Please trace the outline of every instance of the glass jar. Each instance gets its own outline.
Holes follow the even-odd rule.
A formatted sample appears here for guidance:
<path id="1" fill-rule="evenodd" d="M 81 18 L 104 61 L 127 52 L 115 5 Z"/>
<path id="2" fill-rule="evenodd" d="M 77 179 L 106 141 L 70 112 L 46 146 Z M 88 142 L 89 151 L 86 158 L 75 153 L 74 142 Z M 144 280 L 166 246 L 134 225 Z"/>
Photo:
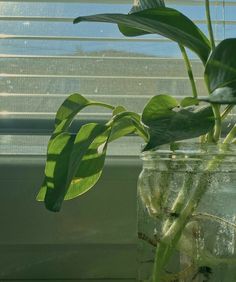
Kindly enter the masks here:
<path id="1" fill-rule="evenodd" d="M 235 247 L 236 239 L 236 145 L 223 146 L 181 143 L 171 150 L 165 146 L 156 151 L 144 152 L 141 156 L 143 163 L 143 168 L 138 181 L 138 227 L 139 247 L 139 268 L 138 281 L 164 282 L 168 281 L 177 282 L 203 282 L 207 281 L 218 282 L 236 282 L 236 251 Z"/>

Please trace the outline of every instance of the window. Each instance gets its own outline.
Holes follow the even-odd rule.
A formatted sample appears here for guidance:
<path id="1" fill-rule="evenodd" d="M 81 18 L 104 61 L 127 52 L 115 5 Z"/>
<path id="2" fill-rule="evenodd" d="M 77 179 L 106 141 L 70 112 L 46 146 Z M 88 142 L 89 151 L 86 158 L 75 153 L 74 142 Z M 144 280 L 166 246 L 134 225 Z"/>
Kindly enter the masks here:
<path id="1" fill-rule="evenodd" d="M 192 92 L 188 80 L 186 70 L 177 45 L 160 36 L 152 35 L 134 38 L 126 38 L 121 35 L 115 25 L 109 24 L 85 23 L 73 26 L 72 21 L 76 16 L 104 12 L 128 12 L 133 1 L 123 0 L 106 0 L 96 1 L 74 0 L 66 1 L 58 0 L 44 1 L 26 0 L 24 1 L 0 1 L 0 8 L 1 31 L 0 58 L 1 64 L 0 89 L 1 101 L 0 106 L 1 152 L 5 154 L 25 153 L 44 154 L 48 137 L 53 125 L 53 119 L 57 108 L 69 94 L 76 92 L 86 95 L 89 99 L 104 100 L 113 104 L 121 104 L 132 110 L 141 111 L 145 102 L 154 94 L 169 93 L 178 96 L 187 96 Z M 216 37 L 219 41 L 226 36 L 235 36 L 235 23 L 236 1 L 212 1 L 212 15 Z M 179 9 L 192 18 L 207 33 L 204 9 L 204 2 L 193 0 L 184 1 L 170 0 L 167 5 Z M 194 55 L 190 53 L 200 95 L 206 94 L 203 84 L 201 64 Z M 98 108 L 92 108 L 81 116 L 82 120 L 93 119 L 105 119 L 109 114 Z"/>
<path id="2" fill-rule="evenodd" d="M 105 278 L 130 279 L 135 277 L 136 236 L 135 232 L 136 220 L 136 182 L 140 168 L 137 159 L 141 141 L 134 139 L 130 142 L 128 137 L 110 147 L 109 155 L 135 155 L 135 158 L 110 158 L 103 178 L 89 195 L 65 204 L 63 212 L 59 214 L 48 213 L 41 205 L 35 201 L 35 196 L 41 183 L 46 147 L 53 124 L 55 112 L 64 99 L 71 93 L 79 92 L 89 98 L 127 106 L 131 110 L 140 111 L 147 100 L 154 94 L 169 93 L 179 97 L 189 95 L 191 88 L 188 82 L 186 70 L 177 45 L 159 36 L 145 36 L 137 38 L 126 38 L 121 35 L 115 25 L 88 23 L 73 26 L 72 21 L 76 16 L 104 12 L 129 12 L 132 0 L 42 0 L 8 1 L 0 0 L 0 135 L 1 183 L 0 196 L 1 200 L 0 219 L 1 230 L 0 241 L 0 280 L 26 280 L 43 279 L 65 280 Z M 219 40 L 225 37 L 236 36 L 235 24 L 236 0 L 222 1 L 212 0 L 212 15 L 216 37 Z M 195 19 L 196 23 L 206 31 L 206 24 L 204 15 L 203 0 L 170 0 L 166 3 L 172 7 L 176 7 Z M 81 114 L 78 123 L 91 119 L 100 120 L 106 119 L 108 114 L 99 108 L 92 108 Z M 193 54 L 189 52 L 197 79 L 198 86 L 202 85 L 202 73 L 201 64 Z M 200 90 L 201 95 L 206 94 L 203 85 Z"/>

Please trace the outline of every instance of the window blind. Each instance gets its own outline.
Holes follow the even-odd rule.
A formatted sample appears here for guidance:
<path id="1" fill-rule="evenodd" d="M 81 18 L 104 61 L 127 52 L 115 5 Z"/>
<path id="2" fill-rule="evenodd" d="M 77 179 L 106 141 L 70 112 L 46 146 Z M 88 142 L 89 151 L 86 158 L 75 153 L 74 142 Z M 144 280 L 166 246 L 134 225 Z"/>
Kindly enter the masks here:
<path id="1" fill-rule="evenodd" d="M 67 1 L 57 0 L 43 1 L 26 0 L 24 1 L 0 1 L 0 22 L 1 26 L 0 37 L 0 115 L 1 151 L 5 152 L 8 145 L 12 142 L 11 150 L 19 151 L 28 141 L 33 146 L 32 151 L 44 152 L 48 135 L 51 131 L 56 110 L 65 98 L 72 93 L 78 92 L 90 99 L 102 101 L 117 105 L 121 104 L 134 111 L 141 111 L 146 101 L 153 95 L 165 93 L 181 97 L 191 95 L 191 87 L 188 81 L 187 74 L 178 45 L 158 35 L 148 35 L 136 38 L 127 38 L 121 35 L 116 26 L 111 24 L 85 23 L 78 25 L 72 25 L 73 19 L 79 15 L 84 15 L 98 13 L 115 12 L 128 13 L 133 1 L 123 0 L 99 0 L 93 1 L 71 0 Z M 212 17 L 216 39 L 221 40 L 225 37 L 236 36 L 235 24 L 236 0 L 226 1 L 211 1 Z M 177 0 L 170 0 L 165 3 L 171 7 L 179 9 L 194 20 L 203 31 L 207 32 L 204 7 L 204 1 L 198 0 L 181 1 Z M 189 52 L 200 95 L 206 95 L 206 90 L 203 83 L 203 71 L 200 62 L 195 55 Z M 91 108 L 80 115 L 80 121 L 93 120 L 104 120 L 110 114 L 99 108 Z M 23 134 L 25 139 L 20 139 Z M 42 144 L 38 150 L 38 144 Z"/>

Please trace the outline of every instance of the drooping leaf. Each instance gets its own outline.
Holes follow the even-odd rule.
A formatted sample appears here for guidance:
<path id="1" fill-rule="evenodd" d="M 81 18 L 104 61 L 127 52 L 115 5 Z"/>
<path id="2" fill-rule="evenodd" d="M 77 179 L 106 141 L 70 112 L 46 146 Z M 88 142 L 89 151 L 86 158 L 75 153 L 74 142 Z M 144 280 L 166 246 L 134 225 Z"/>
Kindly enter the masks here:
<path id="1" fill-rule="evenodd" d="M 108 138 L 109 138 L 111 129 L 108 126 L 96 124 L 96 127 L 92 128 L 92 124 L 88 124 L 83 126 L 83 130 L 78 133 L 75 142 L 71 155 L 70 164 L 70 168 L 68 173 L 67 182 L 67 186 L 68 188 L 65 197 L 65 201 L 79 196 L 86 192 L 94 186 L 97 182 L 101 176 L 104 165 L 107 147 Z M 85 136 L 84 131 L 88 131 Z M 89 138 L 91 142 L 87 143 Z"/>
<path id="2" fill-rule="evenodd" d="M 212 103 L 219 104 L 236 104 L 236 81 L 234 82 L 233 82 L 224 87 L 220 87 L 214 90 L 209 96 L 201 98 L 199 100 Z"/>
<path id="3" fill-rule="evenodd" d="M 49 147 L 51 145 L 50 144 L 56 136 L 62 132 L 68 131 L 69 128 L 75 116 L 82 110 L 86 107 L 89 106 L 96 106 L 109 107 L 110 109 L 114 109 L 114 107 L 110 105 L 103 103 L 89 100 L 85 98 L 85 97 L 78 93 L 74 93 L 67 98 L 65 100 L 59 108 L 56 114 L 55 123 L 55 127 L 48 144 Z"/>
<path id="4" fill-rule="evenodd" d="M 81 127 L 81 128 L 76 136 L 76 138 L 74 142 L 74 145 L 71 152 L 69 169 L 68 173 L 67 182 L 70 183 L 78 168 L 81 161 L 85 155 L 87 151 L 95 140 L 98 137 L 108 130 L 109 127 L 105 125 L 93 123 L 89 123 Z M 93 148 L 96 149 L 98 148 Z"/>
<path id="5" fill-rule="evenodd" d="M 68 133 L 63 132 L 55 137 L 50 144 L 48 149 L 47 160 L 45 170 L 46 181 L 46 193 L 47 194 L 43 195 L 43 191 L 45 191 L 45 188 L 42 188 L 40 193 L 37 198 L 43 197 L 46 206 L 48 210 L 55 211 L 59 211 L 66 194 L 72 178 L 73 178 L 83 158 L 86 154 L 90 146 L 96 138 L 102 134 L 108 127 L 100 124 L 91 123 L 83 126 L 81 128 L 76 136 L 76 138 Z"/>
<path id="6" fill-rule="evenodd" d="M 126 36 L 134 36 L 146 34 L 159 34 L 179 43 L 189 48 L 197 54 L 205 64 L 210 52 L 210 44 L 208 39 L 192 21 L 180 12 L 174 9 L 163 7 L 158 7 L 160 8 L 149 9 L 127 15 L 123 14 L 104 14 L 87 16 L 79 17 L 74 20 L 74 23 L 78 23 L 83 21 L 96 22 L 109 22 L 118 24 L 121 32 Z"/>
<path id="7" fill-rule="evenodd" d="M 211 106 L 199 107 L 192 107 L 182 108 L 178 107 L 178 102 L 174 98 L 167 95 L 160 95 L 152 98 L 149 102 L 144 109 L 143 113 L 142 118 L 143 123 L 149 127 L 150 138 L 148 143 L 144 149 L 144 151 L 153 149 L 160 145 L 191 138 L 197 137 L 207 133 L 213 128 L 214 124 L 214 117 Z"/>
<path id="8" fill-rule="evenodd" d="M 111 127 L 98 136 L 90 146 L 76 170 L 70 184 L 69 188 L 65 197 L 65 201 L 66 200 L 72 199 L 81 195 L 86 192 L 94 186 L 101 176 L 104 165 L 106 154 L 107 146 L 108 142 L 111 142 L 117 139 L 127 135 L 137 130 L 138 126 L 133 124 L 132 120 L 137 120 L 139 115 L 135 113 L 129 112 L 121 112 L 113 117 L 113 121 L 109 123 Z"/>
<path id="9" fill-rule="evenodd" d="M 107 125 L 103 125 L 91 123 L 82 126 L 75 138 L 67 132 L 59 133 L 53 137 L 48 147 L 47 161 L 45 171 L 46 179 L 37 197 L 37 200 L 44 200 L 47 208 L 52 211 L 59 211 L 61 207 L 63 200 L 75 198 L 86 192 L 94 186 L 101 176 L 104 164 L 106 154 L 107 144 L 123 136 L 136 132 L 143 137 L 146 133 L 140 121 L 140 116 L 132 112 L 127 112 L 124 108 L 120 107 L 113 112 L 114 115 L 112 119 Z"/>
<path id="10" fill-rule="evenodd" d="M 236 38 L 229 38 L 231 39 L 226 39 L 221 42 L 212 53 L 206 65 L 205 72 L 205 78 L 209 86 L 210 93 L 214 91 L 218 88 L 222 88 L 227 86 L 236 80 Z"/>
<path id="11" fill-rule="evenodd" d="M 197 105 L 199 104 L 199 100 L 195 98 L 191 97 L 185 97 L 182 101 L 181 99 L 180 106 L 182 107 L 186 107 L 190 106 Z"/>
<path id="12" fill-rule="evenodd" d="M 47 208 L 53 211 L 59 211 L 62 202 L 64 198 L 64 191 L 66 184 L 68 169 L 71 150 L 72 150 L 75 137 L 68 133 L 64 132 L 59 134 L 53 139 L 48 148 L 47 159 L 45 169 L 45 179 L 43 187 L 41 189 L 37 199 L 40 200 L 43 198 L 45 201 L 46 208 Z M 43 192 L 46 193 L 44 196 Z"/>
<path id="13" fill-rule="evenodd" d="M 56 132 L 60 132 L 68 128 L 72 121 L 75 116 L 83 109 L 88 106 L 98 105 L 97 104 L 97 102 L 88 100 L 83 96 L 77 93 L 73 93 L 75 94 L 70 95 L 62 104 L 59 108 L 56 114 L 55 125 L 55 130 Z M 104 103 L 100 103 L 100 106 L 106 106 L 108 105 Z"/>

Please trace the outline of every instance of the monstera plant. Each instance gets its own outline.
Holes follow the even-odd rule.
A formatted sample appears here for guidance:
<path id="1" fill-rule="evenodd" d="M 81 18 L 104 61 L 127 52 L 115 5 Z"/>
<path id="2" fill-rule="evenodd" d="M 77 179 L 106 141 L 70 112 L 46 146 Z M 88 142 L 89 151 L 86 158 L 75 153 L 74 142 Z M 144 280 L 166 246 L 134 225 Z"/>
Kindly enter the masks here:
<path id="1" fill-rule="evenodd" d="M 222 134 L 222 122 L 232 110 L 236 101 L 236 38 L 225 39 L 216 46 L 211 23 L 209 1 L 205 0 L 206 16 L 209 34 L 205 35 L 190 19 L 177 10 L 165 6 L 164 0 L 141 0 L 135 2 L 129 14 L 102 14 L 79 17 L 74 20 L 74 24 L 82 22 L 105 22 L 117 24 L 121 33 L 126 36 L 139 36 L 147 34 L 159 34 L 177 43 L 182 53 L 192 90 L 192 94 L 180 100 L 162 93 L 151 98 L 145 106 L 141 115 L 126 109 L 121 105 L 114 106 L 109 104 L 90 100 L 78 93 L 70 95 L 59 108 L 56 114 L 55 126 L 48 145 L 44 181 L 38 195 L 37 199 L 44 202 L 47 209 L 56 212 L 60 210 L 64 200 L 68 200 L 78 197 L 93 187 L 101 176 L 106 156 L 107 148 L 112 141 L 127 135 L 133 134 L 142 138 L 145 144 L 142 152 L 151 152 L 156 150 L 162 145 L 170 145 L 170 149 L 178 146 L 178 141 L 197 138 L 202 145 L 213 144 L 219 148 L 220 154 L 208 159 L 200 178 L 196 179 L 195 190 L 184 199 L 186 190 L 193 184 L 187 180 L 177 195 L 169 213 L 165 216 L 163 226 L 161 238 L 157 244 L 150 281 L 183 281 L 181 280 L 165 280 L 165 269 L 175 248 L 181 244 L 181 237 L 193 214 L 197 209 L 202 198 L 208 189 L 209 175 L 220 166 L 228 152 L 230 146 L 236 142 L 236 124 L 228 128 L 226 133 Z M 111 117 L 105 124 L 89 123 L 83 125 L 75 135 L 70 132 L 70 126 L 74 119 L 84 108 L 94 106 L 104 107 L 111 110 Z M 186 48 L 195 53 L 201 61 L 204 68 L 204 78 L 208 94 L 204 97 L 198 97 L 198 92 Z M 205 270 L 210 270 L 205 265 Z M 202 271 L 204 266 L 200 265 Z"/>

